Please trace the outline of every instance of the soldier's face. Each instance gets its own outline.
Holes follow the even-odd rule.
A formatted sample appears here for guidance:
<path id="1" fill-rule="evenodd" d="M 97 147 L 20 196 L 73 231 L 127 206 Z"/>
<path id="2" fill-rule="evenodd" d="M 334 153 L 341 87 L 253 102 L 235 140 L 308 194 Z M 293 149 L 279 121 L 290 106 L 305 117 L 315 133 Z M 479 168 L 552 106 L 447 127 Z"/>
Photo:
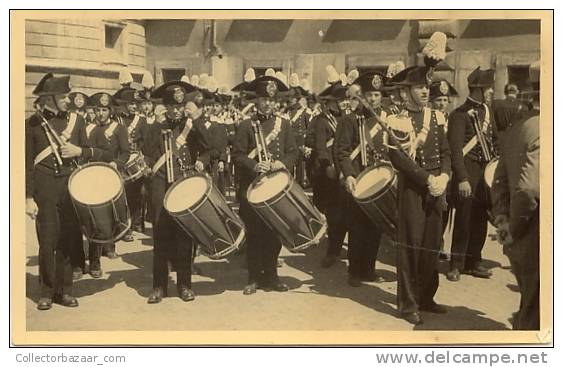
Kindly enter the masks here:
<path id="1" fill-rule="evenodd" d="M 272 114 L 274 110 L 275 104 L 276 103 L 274 99 L 269 97 L 258 97 L 257 102 L 257 108 L 259 112 L 267 116 Z"/>
<path id="2" fill-rule="evenodd" d="M 382 99 L 382 93 L 379 91 L 369 91 L 371 92 L 367 92 L 364 94 L 365 98 L 370 105 L 370 106 L 375 107 L 379 107 L 381 103 Z"/>
<path id="3" fill-rule="evenodd" d="M 410 88 L 410 94 L 412 98 L 412 102 L 413 102 L 419 106 L 424 106 L 428 103 L 429 99 L 429 90 L 428 86 L 424 85 L 415 85 Z"/>
<path id="4" fill-rule="evenodd" d="M 141 104 L 141 109 L 144 114 L 147 115 L 153 112 L 153 103 L 150 101 L 143 101 Z"/>
<path id="5" fill-rule="evenodd" d="M 126 107 L 128 112 L 131 113 L 135 113 L 137 111 L 137 107 L 136 103 L 127 103 Z"/>
<path id="6" fill-rule="evenodd" d="M 74 98 L 74 103 L 77 108 L 80 109 L 85 106 L 85 100 L 82 94 L 77 94 Z"/>
<path id="7" fill-rule="evenodd" d="M 68 110 L 70 102 L 69 97 L 65 94 L 59 94 L 54 96 L 55 102 L 57 109 L 64 112 Z"/>
<path id="8" fill-rule="evenodd" d="M 96 114 L 93 108 L 87 108 L 86 110 L 86 114 L 89 122 L 96 120 Z"/>
<path id="9" fill-rule="evenodd" d="M 109 119 L 110 115 L 110 109 L 106 107 L 100 107 L 96 108 L 96 116 L 98 121 L 102 123 L 106 122 Z"/>
<path id="10" fill-rule="evenodd" d="M 297 104 L 299 100 L 297 99 L 299 98 L 294 97 L 290 97 L 292 98 L 289 98 L 288 102 L 290 106 Z"/>
<path id="11" fill-rule="evenodd" d="M 184 105 L 180 104 L 176 105 L 171 105 L 167 107 L 167 116 L 172 119 L 175 120 L 181 119 L 184 115 Z"/>
<path id="12" fill-rule="evenodd" d="M 444 112 L 446 111 L 448 106 L 449 106 L 450 101 L 448 96 L 441 96 L 436 98 L 435 98 L 432 103 L 434 108 L 442 112 Z"/>
<path id="13" fill-rule="evenodd" d="M 494 90 L 491 86 L 490 88 L 484 89 L 483 92 L 484 102 L 489 105 L 491 105 L 493 100 L 494 92 Z"/>
<path id="14" fill-rule="evenodd" d="M 339 100 L 337 104 L 340 111 L 345 111 L 348 107 L 349 109 L 349 101 L 346 99 L 341 99 L 343 100 Z"/>
<path id="15" fill-rule="evenodd" d="M 215 114 L 219 114 L 221 113 L 223 109 L 221 104 L 217 103 L 216 102 L 213 106 L 213 110 Z"/>

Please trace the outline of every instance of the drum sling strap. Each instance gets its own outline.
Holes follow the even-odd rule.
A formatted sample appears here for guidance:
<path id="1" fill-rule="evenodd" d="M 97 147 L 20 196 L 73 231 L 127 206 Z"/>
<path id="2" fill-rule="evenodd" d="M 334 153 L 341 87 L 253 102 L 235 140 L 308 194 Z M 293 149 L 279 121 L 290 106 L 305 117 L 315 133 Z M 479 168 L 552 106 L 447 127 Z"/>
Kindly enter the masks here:
<path id="1" fill-rule="evenodd" d="M 96 124 L 91 123 L 87 125 L 85 129 L 86 129 L 86 134 L 87 138 L 89 138 L 92 132 L 96 126 Z"/>
<path id="2" fill-rule="evenodd" d="M 133 132 L 137 126 L 140 119 L 139 115 L 135 115 L 135 116 L 131 123 L 127 129 L 130 136 Z"/>
<path id="3" fill-rule="evenodd" d="M 61 140 L 64 142 L 68 141 L 70 138 L 76 122 L 77 116 L 75 113 L 70 113 L 68 123 L 66 127 L 61 134 Z M 52 154 L 55 154 L 51 146 L 49 146 L 44 149 L 35 157 L 34 162 L 34 166 L 35 166 Z"/>
<path id="4" fill-rule="evenodd" d="M 281 125 L 282 121 L 280 117 L 276 117 L 276 118 L 273 130 L 271 131 L 265 139 L 268 146 L 279 134 L 281 130 Z M 249 158 L 254 159 L 256 156 L 257 152 L 257 148 L 254 148 L 248 155 Z"/>
<path id="5" fill-rule="evenodd" d="M 369 134 L 370 139 L 373 139 L 376 135 L 381 129 L 381 126 L 377 123 L 370 129 Z M 355 147 L 355 149 L 351 152 L 350 156 L 350 160 L 352 160 L 352 161 L 357 157 L 360 152 L 360 145 L 359 145 Z M 382 111 L 382 112 L 380 116 L 384 121 L 386 119 L 387 115 L 385 111 Z M 328 148 L 328 144 L 327 142 L 327 146 Z"/>
<path id="6" fill-rule="evenodd" d="M 291 124 L 293 127 L 293 125 L 301 116 L 305 110 L 305 108 L 302 108 L 298 110 L 291 120 Z"/>
<path id="7" fill-rule="evenodd" d="M 192 119 L 188 119 L 186 122 L 184 129 L 182 131 L 176 139 L 176 145 L 177 149 L 180 149 L 186 142 L 187 137 L 193 126 Z M 166 155 L 164 152 L 155 163 L 152 169 L 153 173 L 156 173 L 164 164 L 166 160 Z"/>
<path id="8" fill-rule="evenodd" d="M 477 139 L 477 134 L 475 134 L 462 149 L 463 156 L 467 155 L 477 144 L 478 140 Z M 482 128 L 484 134 L 487 130 L 490 123 L 490 113 L 487 105 L 483 103 L 483 105 L 485 109 L 485 113 L 484 120 Z"/>

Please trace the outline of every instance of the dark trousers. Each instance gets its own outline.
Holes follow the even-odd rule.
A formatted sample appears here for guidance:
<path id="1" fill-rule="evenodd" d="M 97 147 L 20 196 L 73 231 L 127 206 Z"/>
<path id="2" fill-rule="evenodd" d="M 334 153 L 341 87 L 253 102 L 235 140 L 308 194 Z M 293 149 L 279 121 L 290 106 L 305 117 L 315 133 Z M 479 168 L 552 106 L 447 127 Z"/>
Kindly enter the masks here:
<path id="1" fill-rule="evenodd" d="M 227 168 L 226 163 L 222 172 L 219 172 L 218 167 L 219 161 L 213 161 L 211 164 L 210 173 L 212 177 L 213 183 L 224 196 L 225 194 L 225 171 Z"/>
<path id="2" fill-rule="evenodd" d="M 39 265 L 40 297 L 50 298 L 57 294 L 72 294 L 72 275 L 71 254 L 75 251 L 74 247 L 78 245 L 77 238 L 81 235 L 77 219 L 68 190 L 68 177 L 56 177 L 36 170 L 34 180 L 41 184 L 36 186 L 34 197 L 39 209 L 36 221 L 36 228 L 39 245 Z"/>
<path id="3" fill-rule="evenodd" d="M 144 226 L 144 220 L 142 211 L 143 207 L 143 197 L 141 193 L 143 188 L 143 177 L 134 181 L 126 183 L 125 187 L 127 199 L 127 203 L 131 214 L 132 226 Z"/>
<path id="4" fill-rule="evenodd" d="M 418 311 L 419 306 L 431 304 L 439 285 L 438 270 L 438 252 L 440 247 L 442 230 L 442 208 L 437 202 L 437 198 L 430 197 L 426 190 L 418 187 L 408 181 L 400 173 L 399 178 L 399 216 L 397 246 L 397 303 L 399 312 L 403 314 Z"/>
<path id="5" fill-rule="evenodd" d="M 276 235 L 252 209 L 246 198 L 246 189 L 239 194 L 241 199 L 240 204 L 240 215 L 246 226 L 246 250 L 249 274 L 248 279 L 248 283 L 257 282 L 264 285 L 278 281 L 277 266 L 277 260 L 282 247 L 281 243 Z"/>
<path id="6" fill-rule="evenodd" d="M 101 269 L 100 259 L 101 251 L 102 246 L 98 244 L 94 244 L 88 241 L 87 240 L 86 244 L 88 256 L 86 257 L 84 245 L 81 232 L 77 240 L 77 244 L 72 246 L 71 264 L 73 269 L 77 269 L 79 268 L 83 270 L 85 269 L 85 262 L 86 258 L 89 260 L 90 268 L 92 270 L 97 270 Z"/>
<path id="7" fill-rule="evenodd" d="M 167 291 L 168 281 L 168 262 L 171 262 L 177 273 L 177 287 L 191 287 L 192 240 L 191 238 L 168 213 L 163 206 L 163 202 L 166 191 L 169 186 L 163 178 L 156 176 L 152 178 L 151 187 L 151 199 L 153 211 L 153 238 L 154 242 L 153 255 L 153 287 L 162 289 L 166 295 Z"/>
<path id="8" fill-rule="evenodd" d="M 323 202 L 324 211 L 327 219 L 327 231 L 328 239 L 327 256 L 340 256 L 341 251 L 344 239 L 348 231 L 347 208 L 346 199 L 347 201 L 347 194 L 343 186 L 336 180 L 325 178 L 321 201 Z"/>
<path id="9" fill-rule="evenodd" d="M 294 170 L 294 176 L 296 180 L 299 184 L 300 186 L 305 187 L 306 185 L 306 168 L 305 159 L 303 154 L 300 150 Z"/>
<path id="10" fill-rule="evenodd" d="M 357 277 L 363 277 L 368 276 L 374 272 L 376 260 L 379 248 L 381 236 L 381 231 L 367 216 L 358 205 L 350 194 L 347 194 L 346 205 L 347 209 L 345 215 L 347 216 L 349 230 L 348 251 L 348 256 L 349 264 L 348 271 L 350 276 Z"/>
<path id="11" fill-rule="evenodd" d="M 468 178 L 472 191 L 472 196 L 468 198 L 461 198 L 458 191 L 458 182 L 456 182 L 453 188 L 456 211 L 453 230 L 451 252 L 451 268 L 463 269 L 464 268 L 468 269 L 472 268 L 482 260 L 481 253 L 486 240 L 488 223 L 486 188 L 483 174 L 486 163 L 479 163 L 469 158 L 465 158 L 465 164 L 468 174 Z"/>

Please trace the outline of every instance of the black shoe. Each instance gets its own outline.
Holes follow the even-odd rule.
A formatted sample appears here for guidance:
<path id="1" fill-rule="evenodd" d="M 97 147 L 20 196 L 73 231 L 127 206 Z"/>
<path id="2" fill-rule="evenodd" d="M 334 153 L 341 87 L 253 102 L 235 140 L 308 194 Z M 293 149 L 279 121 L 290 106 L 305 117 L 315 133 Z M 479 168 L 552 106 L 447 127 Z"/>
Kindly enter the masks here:
<path id="1" fill-rule="evenodd" d="M 477 265 L 477 266 L 470 268 L 466 268 L 464 272 L 465 273 L 474 276 L 474 277 L 487 279 L 491 277 L 492 273 L 491 271 L 485 268 L 481 265 Z"/>
<path id="2" fill-rule="evenodd" d="M 402 315 L 403 320 L 404 319 L 411 324 L 415 325 L 419 325 L 423 324 L 423 321 L 419 313 L 417 312 L 410 312 L 412 313 L 407 313 Z"/>
<path id="3" fill-rule="evenodd" d="M 78 302 L 76 298 L 72 296 L 67 294 L 62 294 L 64 295 L 56 295 L 53 299 L 54 302 L 63 306 L 68 307 L 78 307 Z"/>
<path id="4" fill-rule="evenodd" d="M 73 269 L 73 273 L 72 275 L 73 281 L 76 281 L 81 279 L 83 275 L 83 269 L 79 267 Z"/>
<path id="5" fill-rule="evenodd" d="M 155 288 L 149 296 L 147 302 L 147 303 L 152 304 L 160 303 L 161 302 L 164 295 L 162 289 L 158 288 Z"/>
<path id="6" fill-rule="evenodd" d="M 433 302 L 427 305 L 422 305 L 418 308 L 422 311 L 439 314 L 446 314 L 448 309 L 444 306 Z"/>
<path id="7" fill-rule="evenodd" d="M 99 268 L 91 268 L 89 274 L 90 272 L 91 277 L 96 279 L 101 277 L 103 273 L 101 269 Z"/>
<path id="8" fill-rule="evenodd" d="M 360 287 L 362 284 L 361 279 L 358 277 L 353 276 L 349 276 L 348 279 L 348 285 L 352 287 Z"/>
<path id="9" fill-rule="evenodd" d="M 255 282 L 251 282 L 253 283 L 250 283 L 244 287 L 243 292 L 244 295 L 250 295 L 256 293 L 258 288 L 258 284 Z"/>
<path id="10" fill-rule="evenodd" d="M 289 291 L 289 287 L 284 283 L 280 282 L 282 281 L 277 280 L 277 281 L 272 282 L 267 285 L 263 287 L 264 291 L 268 291 L 285 292 Z"/>
<path id="11" fill-rule="evenodd" d="M 372 282 L 381 283 L 385 282 L 385 279 L 381 276 L 379 275 L 375 272 L 373 272 L 360 278 L 361 281 Z"/>
<path id="12" fill-rule="evenodd" d="M 446 277 L 449 281 L 456 282 L 460 280 L 460 273 L 459 269 L 455 268 L 452 268 L 446 275 Z"/>
<path id="13" fill-rule="evenodd" d="M 107 258 L 110 259 L 114 259 L 118 258 L 118 256 L 115 251 L 108 251 L 106 255 Z"/>
<path id="14" fill-rule="evenodd" d="M 37 305 L 37 309 L 42 311 L 51 309 L 52 305 L 52 299 L 43 297 L 41 298 L 40 298 Z"/>
<path id="15" fill-rule="evenodd" d="M 329 255 L 328 255 L 324 257 L 321 262 L 321 267 L 324 268 L 329 268 L 335 264 L 337 262 L 338 258 L 337 256 Z"/>
<path id="16" fill-rule="evenodd" d="M 134 238 L 132 234 L 130 233 L 127 234 L 121 239 L 125 242 L 133 242 L 134 240 Z M 108 254 L 109 256 L 109 253 Z"/>
<path id="17" fill-rule="evenodd" d="M 179 298 L 183 300 L 185 302 L 193 301 L 195 298 L 195 293 L 190 289 L 186 287 L 180 287 L 178 290 Z"/>

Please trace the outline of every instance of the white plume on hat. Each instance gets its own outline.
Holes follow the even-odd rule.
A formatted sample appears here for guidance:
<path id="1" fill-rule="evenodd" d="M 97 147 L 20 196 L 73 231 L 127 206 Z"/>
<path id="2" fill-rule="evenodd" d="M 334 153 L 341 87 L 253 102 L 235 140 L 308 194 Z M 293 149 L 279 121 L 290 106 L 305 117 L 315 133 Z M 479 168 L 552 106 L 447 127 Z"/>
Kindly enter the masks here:
<path id="1" fill-rule="evenodd" d="M 188 83 L 189 85 L 190 81 L 190 80 L 188 76 L 187 75 L 183 75 L 180 80 L 183 82 Z"/>
<path id="2" fill-rule="evenodd" d="M 297 73 L 292 73 L 289 79 L 289 87 L 293 87 L 292 88 L 300 86 L 300 82 L 299 77 Z"/>
<path id="3" fill-rule="evenodd" d="M 143 74 L 142 80 L 141 82 L 142 86 L 146 89 L 150 89 L 154 88 L 155 85 L 153 77 L 151 73 L 147 71 L 146 70 Z"/>
<path id="4" fill-rule="evenodd" d="M 121 85 L 125 85 L 130 83 L 133 82 L 133 78 L 130 72 L 127 68 L 124 68 L 120 71 L 119 76 L 119 84 Z"/>
<path id="5" fill-rule="evenodd" d="M 353 84 L 355 81 L 359 76 L 359 71 L 356 69 L 354 69 L 350 71 L 347 76 L 347 80 L 348 84 Z"/>
<path id="6" fill-rule="evenodd" d="M 274 76 L 275 77 L 281 81 L 287 86 L 288 84 L 288 79 L 286 75 L 284 73 L 280 72 L 276 72 Z"/>
<path id="7" fill-rule="evenodd" d="M 200 80 L 198 75 L 196 74 L 195 74 L 191 76 L 190 81 L 191 79 L 191 84 L 195 86 L 199 86 Z"/>
<path id="8" fill-rule="evenodd" d="M 339 76 L 339 79 L 342 85 L 345 86 L 347 85 L 348 81 L 347 75 L 345 73 L 341 73 Z"/>
<path id="9" fill-rule="evenodd" d="M 252 68 L 248 68 L 244 76 L 244 82 L 250 83 L 256 79 L 255 70 Z"/>
<path id="10" fill-rule="evenodd" d="M 334 67 L 335 66 L 329 65 L 325 67 L 328 75 L 327 74 L 327 79 L 328 83 L 332 83 L 330 84 L 337 82 L 340 78 L 338 73 Z"/>
<path id="11" fill-rule="evenodd" d="M 305 90 L 308 91 L 310 91 L 310 85 L 308 80 L 306 79 L 302 79 L 300 82 L 301 87 Z"/>
<path id="12" fill-rule="evenodd" d="M 398 61 L 394 63 L 391 63 L 388 67 L 386 74 L 387 79 L 388 78 L 391 78 L 401 71 L 405 69 L 405 66 L 403 62 L 402 61 Z"/>
<path id="13" fill-rule="evenodd" d="M 230 94 L 230 90 L 226 85 L 222 85 L 218 90 L 218 94 L 219 93 L 223 95 L 228 95 Z"/>
<path id="14" fill-rule="evenodd" d="M 436 66 L 440 62 L 445 59 L 446 55 L 446 50 L 447 36 L 442 32 L 434 32 L 425 46 L 422 51 L 424 58 L 425 64 L 432 67 Z"/>
<path id="15" fill-rule="evenodd" d="M 265 72 L 265 76 L 274 77 L 275 77 L 276 72 L 275 71 L 273 68 L 268 68 Z"/>

